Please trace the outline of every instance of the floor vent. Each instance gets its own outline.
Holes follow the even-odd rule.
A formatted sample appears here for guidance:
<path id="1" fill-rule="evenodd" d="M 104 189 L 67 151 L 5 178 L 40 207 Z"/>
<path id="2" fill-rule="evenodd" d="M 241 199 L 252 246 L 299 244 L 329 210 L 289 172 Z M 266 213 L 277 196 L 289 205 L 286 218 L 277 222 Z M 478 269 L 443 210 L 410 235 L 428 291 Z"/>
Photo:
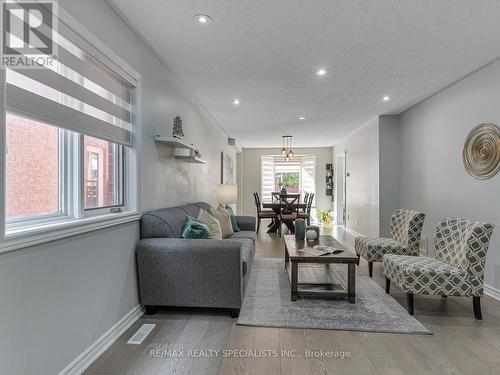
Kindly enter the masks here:
<path id="1" fill-rule="evenodd" d="M 143 324 L 139 330 L 127 341 L 127 344 L 140 345 L 146 338 L 156 326 L 156 324 Z"/>

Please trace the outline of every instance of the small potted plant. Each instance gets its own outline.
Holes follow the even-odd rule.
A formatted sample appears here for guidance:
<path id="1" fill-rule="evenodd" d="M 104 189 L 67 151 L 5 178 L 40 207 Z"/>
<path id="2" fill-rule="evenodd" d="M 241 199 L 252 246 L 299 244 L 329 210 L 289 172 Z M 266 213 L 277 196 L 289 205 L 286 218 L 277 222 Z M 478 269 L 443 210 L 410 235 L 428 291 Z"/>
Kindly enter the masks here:
<path id="1" fill-rule="evenodd" d="M 287 184 L 283 183 L 284 182 L 280 182 L 279 181 L 278 186 L 280 189 L 280 194 L 285 195 L 287 194 L 287 188 L 286 190 Z"/>
<path id="2" fill-rule="evenodd" d="M 324 209 L 316 212 L 316 216 L 320 221 L 323 225 L 328 226 L 331 224 L 331 212 Z"/>

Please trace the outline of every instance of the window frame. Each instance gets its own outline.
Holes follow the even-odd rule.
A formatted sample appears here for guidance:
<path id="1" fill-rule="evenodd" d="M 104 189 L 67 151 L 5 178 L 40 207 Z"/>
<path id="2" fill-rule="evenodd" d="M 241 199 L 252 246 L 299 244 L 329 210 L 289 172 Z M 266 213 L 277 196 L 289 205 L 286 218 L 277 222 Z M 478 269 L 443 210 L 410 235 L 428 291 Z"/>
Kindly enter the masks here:
<path id="1" fill-rule="evenodd" d="M 114 143 L 114 147 L 118 148 L 117 156 L 119 176 L 115 176 L 115 183 L 118 182 L 119 194 L 121 203 L 112 205 L 96 207 L 85 208 L 85 176 L 86 172 L 84 166 L 86 154 L 85 156 L 84 138 L 86 136 L 82 134 L 80 135 L 81 153 L 81 168 L 82 170 L 80 183 L 82 191 L 82 207 L 85 217 L 90 217 L 104 214 L 112 212 L 113 209 L 121 209 L 117 212 L 127 211 L 127 202 L 125 198 L 126 184 L 125 176 L 127 167 L 125 154 L 127 147 Z"/>
<path id="2" fill-rule="evenodd" d="M 22 216 L 11 219 L 7 219 L 4 214 L 6 228 L 5 233 L 12 229 L 16 229 L 54 221 L 69 219 L 71 215 L 70 208 L 68 204 L 69 200 L 66 193 L 67 189 L 68 181 L 71 177 L 71 168 L 64 159 L 70 148 L 68 131 L 51 124 L 46 124 L 48 122 L 16 111 L 6 110 L 3 114 L 5 119 L 6 114 L 8 113 L 14 116 L 23 118 L 39 122 L 45 125 L 54 127 L 58 129 L 59 145 L 59 197 L 58 201 L 59 207 L 59 212 L 55 213 L 46 213 Z M 6 174 L 6 161 L 5 159 L 4 170 Z M 7 142 L 7 138 L 3 144 L 4 149 Z M 3 127 L 6 129 L 6 122 Z"/>
<path id="3" fill-rule="evenodd" d="M 96 50 L 98 56 L 102 56 L 119 72 L 133 79 L 135 88 L 132 102 L 130 104 L 132 112 L 131 124 L 132 128 L 132 147 L 121 146 L 123 152 L 121 164 L 122 172 L 122 189 L 121 193 L 124 205 L 120 207 L 122 212 L 110 212 L 113 207 L 85 210 L 83 203 L 83 159 L 80 154 L 83 150 L 82 135 L 60 128 L 65 135 L 65 142 L 64 157 L 60 159 L 65 173 L 62 184 L 65 193 L 62 202 L 65 215 L 60 215 L 56 218 L 52 217 L 35 218 L 29 217 L 15 225 L 7 224 L 5 208 L 6 134 L 5 130 L 7 109 L 5 97 L 6 85 L 6 69 L 0 69 L 0 88 L 4 94 L 0 104 L 0 164 L 4 166 L 0 178 L 0 253 L 21 249 L 25 247 L 129 222 L 140 220 L 140 158 L 142 135 L 141 113 L 142 109 L 141 95 L 142 91 L 142 80 L 139 73 L 64 10 L 59 6 L 59 17 L 76 32 L 85 38 L 86 42 Z M 50 119 L 38 118 L 31 114 L 8 110 L 14 114 L 32 119 L 53 126 L 57 127 L 57 123 L 51 123 Z"/>

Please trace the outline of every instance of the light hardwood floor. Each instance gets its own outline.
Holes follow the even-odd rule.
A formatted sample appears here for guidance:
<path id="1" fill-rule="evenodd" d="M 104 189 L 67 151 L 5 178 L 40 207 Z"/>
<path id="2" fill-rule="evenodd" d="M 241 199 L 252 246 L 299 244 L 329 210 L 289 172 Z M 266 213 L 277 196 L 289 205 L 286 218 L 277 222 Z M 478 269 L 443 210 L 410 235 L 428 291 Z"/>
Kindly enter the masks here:
<path id="1" fill-rule="evenodd" d="M 500 374 L 500 302 L 486 296 L 483 300 L 483 321 L 476 321 L 473 316 L 471 299 L 455 297 L 444 299 L 438 296 L 416 296 L 415 317 L 434 333 L 430 336 L 417 335 L 369 333 L 325 330 L 287 329 L 238 326 L 233 319 L 223 313 L 203 310 L 163 310 L 151 317 L 143 316 L 85 372 L 86 375 L 121 374 L 151 375 L 156 374 L 253 374 L 257 375 L 278 374 L 288 375 L 329 374 L 385 374 Z M 264 220 L 258 238 L 256 258 L 283 257 L 282 241 L 274 235 L 267 235 Z M 156 328 L 140 346 L 125 343 L 143 323 L 156 323 Z M 306 350 L 341 351 L 349 352 L 349 358 L 303 358 Z M 294 350 L 302 358 L 292 358 L 285 356 L 263 358 L 247 357 L 263 350 Z M 353 248 L 354 238 L 341 229 L 333 227 L 325 229 L 324 234 L 331 234 L 349 248 Z M 218 355 L 212 357 L 194 358 L 195 350 L 219 350 Z M 374 279 L 383 287 L 384 280 L 380 263 L 374 266 Z M 184 350 L 184 355 L 175 357 L 176 353 L 160 352 L 155 357 L 150 354 L 153 349 L 168 350 Z M 248 358 L 224 357 L 222 350 L 236 350 Z M 391 293 L 402 305 L 405 300 L 403 294 L 393 285 Z M 367 264 L 363 261 L 360 266 L 366 271 Z"/>

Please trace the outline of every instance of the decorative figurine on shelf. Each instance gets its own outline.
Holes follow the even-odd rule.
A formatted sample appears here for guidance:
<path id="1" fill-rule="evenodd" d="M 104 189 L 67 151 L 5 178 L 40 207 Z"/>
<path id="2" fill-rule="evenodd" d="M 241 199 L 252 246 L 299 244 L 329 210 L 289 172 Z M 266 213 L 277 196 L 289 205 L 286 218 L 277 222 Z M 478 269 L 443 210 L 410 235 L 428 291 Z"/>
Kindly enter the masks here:
<path id="1" fill-rule="evenodd" d="M 176 116 L 174 117 L 173 132 L 173 137 L 180 139 L 182 139 L 184 135 L 182 127 L 182 120 L 180 116 Z"/>

